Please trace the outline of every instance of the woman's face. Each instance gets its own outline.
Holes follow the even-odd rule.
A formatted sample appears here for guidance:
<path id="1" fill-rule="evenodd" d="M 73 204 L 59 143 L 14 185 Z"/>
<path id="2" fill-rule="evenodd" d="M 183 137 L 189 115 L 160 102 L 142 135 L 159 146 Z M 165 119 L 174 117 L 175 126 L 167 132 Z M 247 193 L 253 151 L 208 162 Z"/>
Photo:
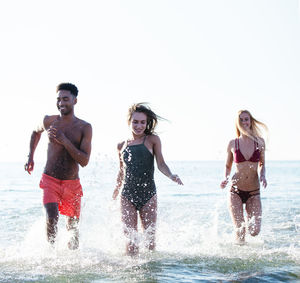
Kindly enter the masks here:
<path id="1" fill-rule="evenodd" d="M 147 118 L 146 114 L 139 112 L 133 112 L 130 123 L 130 128 L 133 134 L 137 136 L 141 136 L 144 135 L 144 131 L 146 130 L 147 122 Z"/>
<path id="2" fill-rule="evenodd" d="M 249 114 L 244 112 L 242 113 L 241 113 L 239 117 L 240 121 L 240 125 L 244 128 L 242 129 L 249 130 L 251 129 L 251 119 Z"/>

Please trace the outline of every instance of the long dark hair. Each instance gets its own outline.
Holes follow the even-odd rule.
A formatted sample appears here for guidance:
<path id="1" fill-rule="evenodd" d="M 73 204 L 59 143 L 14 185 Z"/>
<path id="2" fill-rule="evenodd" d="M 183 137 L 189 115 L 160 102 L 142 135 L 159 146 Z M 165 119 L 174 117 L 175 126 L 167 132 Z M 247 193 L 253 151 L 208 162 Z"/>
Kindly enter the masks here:
<path id="1" fill-rule="evenodd" d="M 147 117 L 147 123 L 146 128 L 144 132 L 146 135 L 150 135 L 154 133 L 155 133 L 155 129 L 159 120 L 163 120 L 163 118 L 159 116 L 151 110 L 147 103 L 141 102 L 143 103 L 138 103 L 134 104 L 129 108 L 128 113 L 128 124 L 130 124 L 132 117 L 133 113 L 135 112 L 144 113 Z"/>

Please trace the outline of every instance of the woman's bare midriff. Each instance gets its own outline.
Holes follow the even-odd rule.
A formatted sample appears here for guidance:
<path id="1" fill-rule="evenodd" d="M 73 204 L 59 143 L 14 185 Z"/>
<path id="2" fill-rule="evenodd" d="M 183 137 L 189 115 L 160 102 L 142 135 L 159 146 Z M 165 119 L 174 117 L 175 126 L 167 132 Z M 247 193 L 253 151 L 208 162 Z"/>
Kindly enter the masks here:
<path id="1" fill-rule="evenodd" d="M 257 171 L 258 167 L 258 163 L 256 162 L 252 162 L 247 161 L 240 163 L 236 164 L 236 171 L 232 178 L 232 184 L 240 190 L 245 191 L 251 191 L 256 190 L 260 188 L 259 179 Z"/>

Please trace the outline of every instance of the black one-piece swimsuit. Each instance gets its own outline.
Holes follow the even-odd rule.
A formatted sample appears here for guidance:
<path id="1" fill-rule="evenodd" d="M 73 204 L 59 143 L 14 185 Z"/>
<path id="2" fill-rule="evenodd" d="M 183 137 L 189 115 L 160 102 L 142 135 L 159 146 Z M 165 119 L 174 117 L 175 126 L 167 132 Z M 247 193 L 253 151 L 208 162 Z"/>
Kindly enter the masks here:
<path id="1" fill-rule="evenodd" d="M 143 144 L 129 145 L 123 150 L 122 155 L 125 165 L 125 172 L 124 183 L 122 191 L 122 196 L 129 200 L 139 211 L 156 193 L 156 188 L 154 180 L 154 157 L 147 148 L 144 144 L 145 140 L 144 138 Z"/>

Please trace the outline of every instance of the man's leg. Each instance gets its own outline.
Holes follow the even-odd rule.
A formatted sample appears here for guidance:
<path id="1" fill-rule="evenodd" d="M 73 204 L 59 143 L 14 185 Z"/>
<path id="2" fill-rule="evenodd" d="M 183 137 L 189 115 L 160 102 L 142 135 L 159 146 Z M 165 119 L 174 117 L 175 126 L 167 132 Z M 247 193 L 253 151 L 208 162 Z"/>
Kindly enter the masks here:
<path id="1" fill-rule="evenodd" d="M 79 228 L 78 230 L 79 219 L 76 217 L 68 217 L 67 228 L 68 231 L 72 233 L 72 235 L 70 241 L 69 240 L 68 245 L 69 249 L 74 250 L 78 248 L 79 246 Z"/>
<path id="2" fill-rule="evenodd" d="M 58 203 L 47 203 L 43 205 L 45 206 L 47 217 L 46 223 L 47 239 L 49 243 L 54 244 L 57 232 L 57 226 L 59 215 L 58 207 Z"/>

